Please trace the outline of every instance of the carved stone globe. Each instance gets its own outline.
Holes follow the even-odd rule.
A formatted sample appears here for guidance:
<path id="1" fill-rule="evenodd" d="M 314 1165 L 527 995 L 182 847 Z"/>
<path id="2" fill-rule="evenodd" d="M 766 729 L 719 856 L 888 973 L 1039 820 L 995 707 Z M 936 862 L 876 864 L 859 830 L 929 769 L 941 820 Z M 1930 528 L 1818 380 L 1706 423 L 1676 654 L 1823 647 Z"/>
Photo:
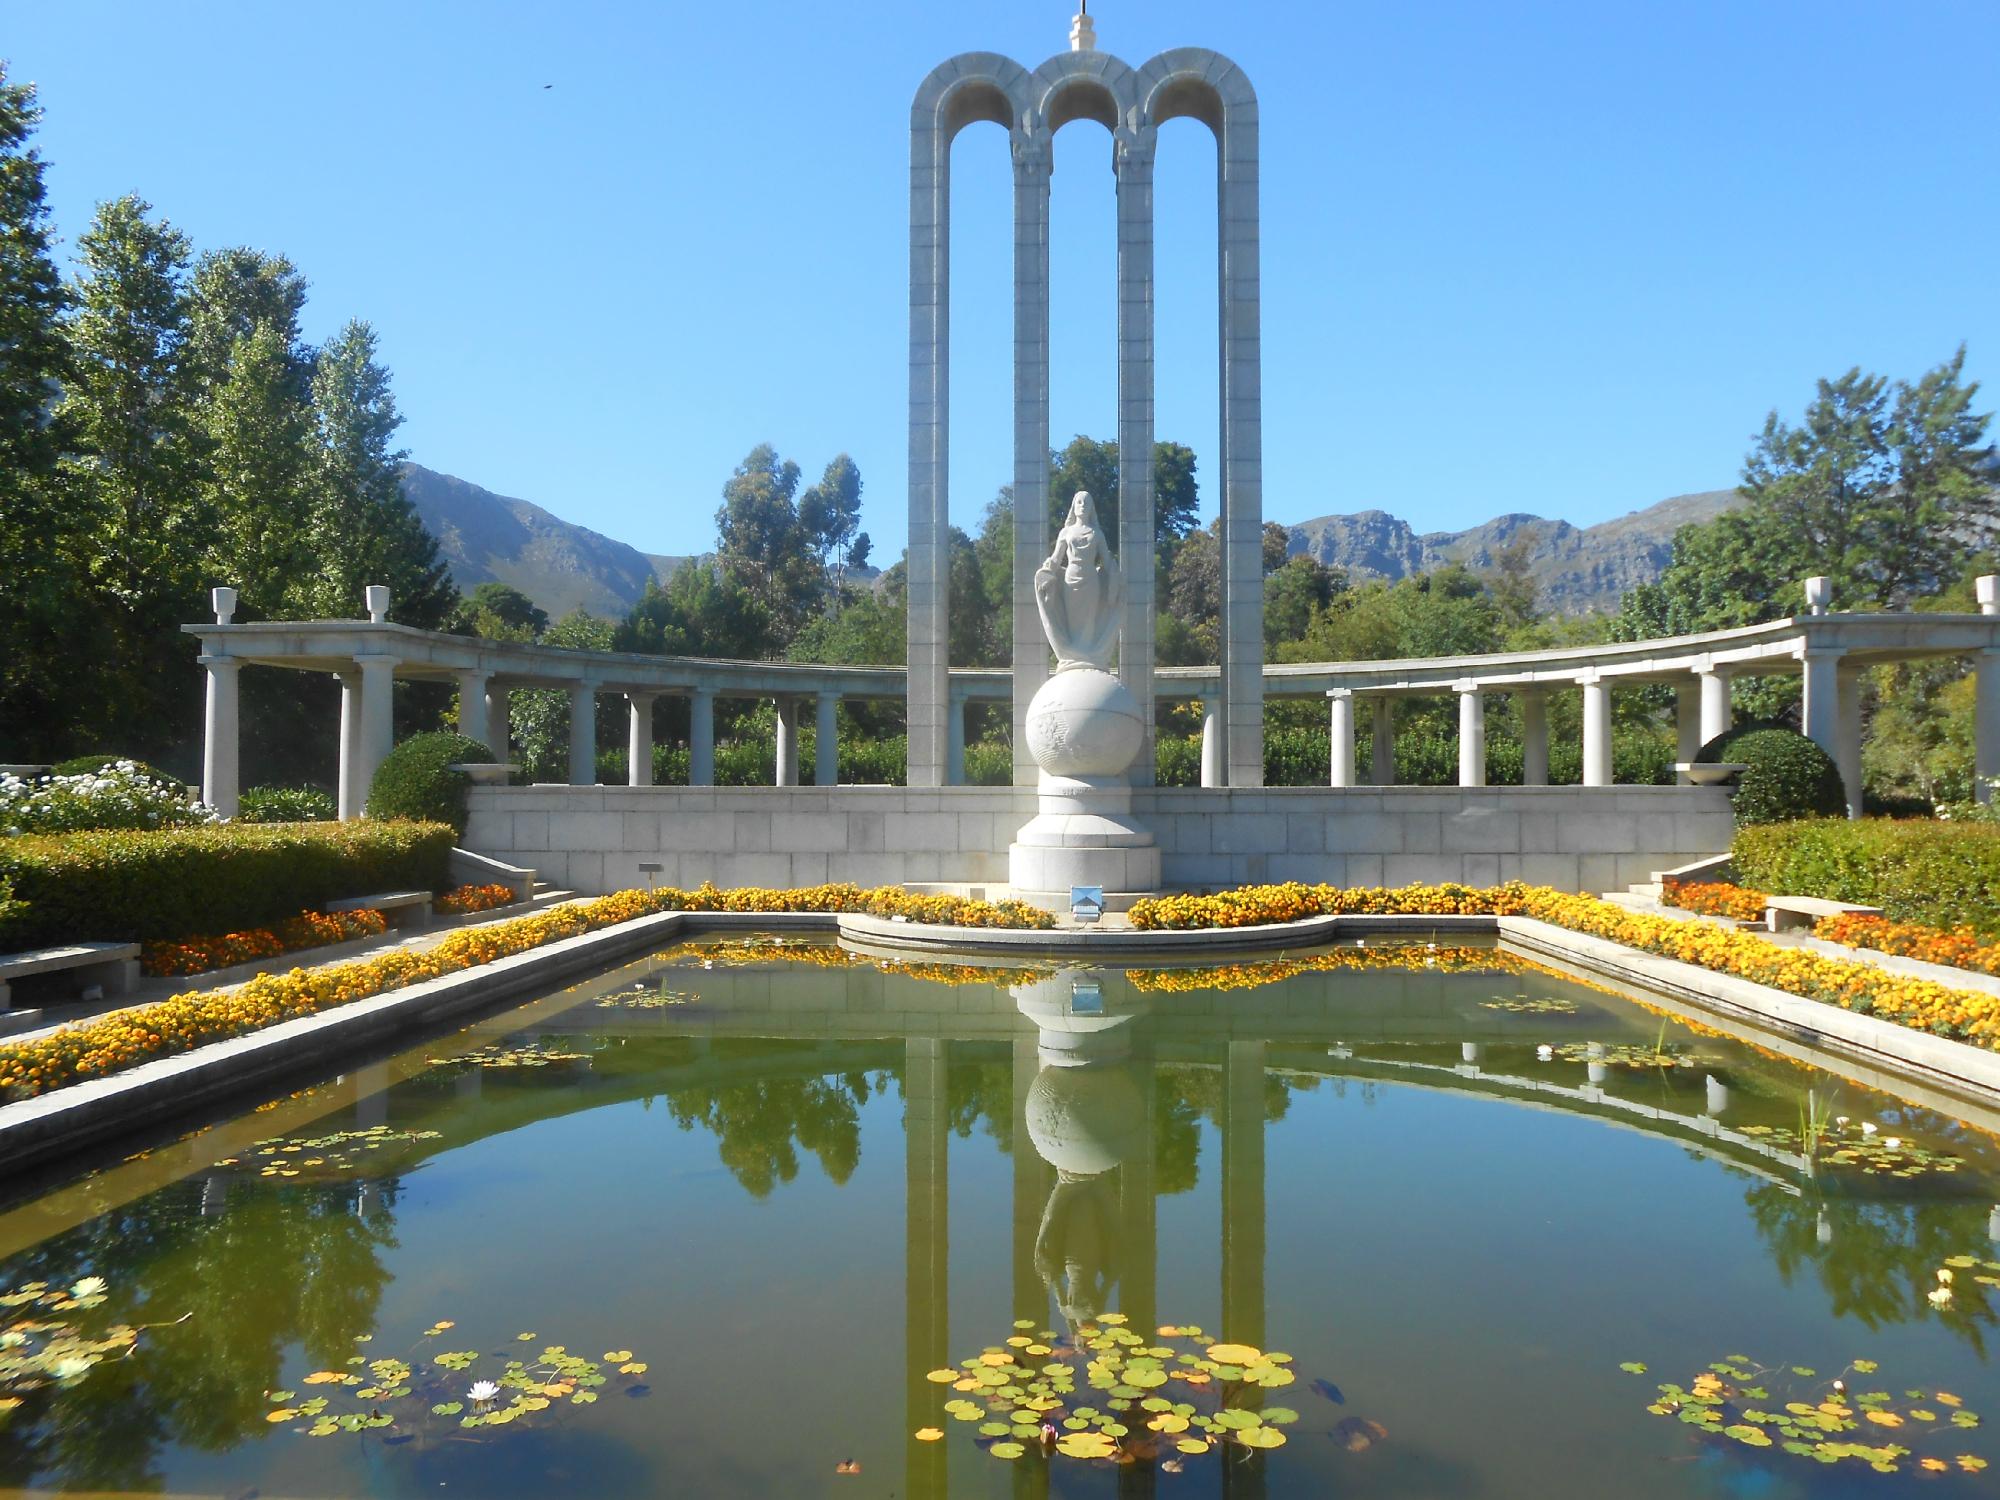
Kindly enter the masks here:
<path id="1" fill-rule="evenodd" d="M 1144 1096 L 1127 1068 L 1043 1068 L 1032 1081 L 1024 1108 L 1025 1123 L 1032 1143 L 1042 1159 L 1070 1177 L 1093 1177 L 1113 1169 L 1144 1144 Z"/>
<path id="2" fill-rule="evenodd" d="M 1027 744 L 1036 763 L 1048 774 L 1066 777 L 1118 776 L 1127 770 L 1141 750 L 1144 726 L 1136 700 L 1113 674 L 1096 668 L 1080 667 L 1056 673 L 1033 696 L 1026 717 Z"/>

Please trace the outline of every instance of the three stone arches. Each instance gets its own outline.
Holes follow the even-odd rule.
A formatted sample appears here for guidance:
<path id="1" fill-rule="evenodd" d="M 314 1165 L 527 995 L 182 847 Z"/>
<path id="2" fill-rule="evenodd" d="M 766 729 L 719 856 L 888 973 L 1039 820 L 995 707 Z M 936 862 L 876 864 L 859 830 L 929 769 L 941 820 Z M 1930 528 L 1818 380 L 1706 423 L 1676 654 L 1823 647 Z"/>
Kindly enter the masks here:
<path id="1" fill-rule="evenodd" d="M 1054 132 L 1075 119 L 1094 119 L 1112 131 L 1117 199 L 1119 532 L 1126 584 L 1118 673 L 1140 704 L 1150 734 L 1133 779 L 1151 782 L 1154 685 L 1153 475 L 1154 407 L 1153 165 L 1158 126 L 1184 116 L 1207 123 L 1217 140 L 1220 259 L 1220 446 L 1212 471 L 1222 486 L 1221 690 L 1205 710 L 1218 718 L 1226 753 L 1214 779 L 1238 786 L 1262 785 L 1262 517 L 1256 98 L 1247 77 L 1227 58 L 1206 49 L 1173 49 L 1134 69 L 1109 54 L 1089 49 L 1058 55 L 1031 72 L 997 53 L 965 53 L 934 68 L 917 91 L 912 110 L 908 634 L 909 785 L 941 785 L 952 779 L 962 742 L 962 705 L 951 701 L 948 674 L 949 193 L 951 141 L 969 123 L 994 122 L 1009 131 L 1014 180 L 1013 706 L 1016 783 L 1032 784 L 1037 774 L 1022 732 L 1027 705 L 1048 674 L 1048 654 L 1032 595 L 1032 574 L 1048 550 L 1049 362 L 1049 183 Z"/>

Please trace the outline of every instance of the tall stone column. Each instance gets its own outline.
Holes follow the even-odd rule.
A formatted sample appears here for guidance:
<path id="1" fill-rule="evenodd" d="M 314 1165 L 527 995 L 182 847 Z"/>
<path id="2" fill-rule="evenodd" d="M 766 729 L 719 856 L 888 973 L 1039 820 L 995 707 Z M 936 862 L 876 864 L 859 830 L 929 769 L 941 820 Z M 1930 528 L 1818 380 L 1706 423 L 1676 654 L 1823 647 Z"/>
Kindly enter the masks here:
<path id="1" fill-rule="evenodd" d="M 798 785 L 798 703 L 795 698 L 781 697 L 776 700 L 775 784 L 779 787 L 794 787 Z"/>
<path id="2" fill-rule="evenodd" d="M 1226 730 L 1222 720 L 1222 701 L 1218 693 L 1204 695 L 1201 699 L 1202 712 L 1200 784 L 1204 788 L 1226 786 Z"/>
<path id="3" fill-rule="evenodd" d="M 1974 656 L 1975 690 L 1975 798 L 1981 802 L 1992 802 L 1995 796 L 1994 779 L 2000 778 L 2000 648 L 1986 648 Z"/>
<path id="4" fill-rule="evenodd" d="M 1156 781 L 1154 682 L 1155 521 L 1153 451 L 1155 434 L 1154 251 L 1154 169 L 1156 134 L 1154 127 L 1126 125 L 1114 134 L 1114 168 L 1117 192 L 1119 527 L 1118 554 L 1124 586 L 1118 675 L 1137 703 L 1144 732 L 1141 752 L 1128 774 L 1133 785 L 1148 786 Z"/>
<path id="5" fill-rule="evenodd" d="M 1254 108 L 1231 108 L 1218 138 L 1221 293 L 1220 322 L 1222 435 L 1217 471 L 1222 481 L 1222 660 L 1229 739 L 1228 777 L 1231 786 L 1263 786 L 1263 618 L 1260 301 L 1257 123 Z"/>
<path id="6" fill-rule="evenodd" d="M 508 760 L 511 748 L 511 688 L 503 685 L 494 685 L 489 678 L 486 694 L 487 705 L 486 716 L 489 733 L 489 743 L 497 758 L 503 761 Z"/>
<path id="7" fill-rule="evenodd" d="M 363 712 L 361 676 L 357 666 L 337 674 L 340 690 L 339 752 L 337 780 L 337 806 L 339 820 L 348 821 L 361 818 L 365 806 L 367 787 L 361 776 Z"/>
<path id="8" fill-rule="evenodd" d="M 925 1377 L 928 1371 L 952 1364 L 948 1328 L 948 1154 L 947 1041 L 936 1037 L 911 1037 L 906 1041 L 903 1086 L 906 1151 L 906 1434 L 929 1424 L 937 1390 Z M 945 1497 L 948 1444 L 920 1442 L 906 1436 L 906 1482 L 902 1493 L 914 1497 Z M 1030 1149 L 1022 1139 L 1015 1149 Z"/>
<path id="9" fill-rule="evenodd" d="M 1703 745 L 1733 728 L 1730 675 L 1713 663 L 1697 668 L 1700 702 L 1700 738 Z"/>
<path id="10" fill-rule="evenodd" d="M 907 783 L 913 787 L 937 786 L 942 780 L 945 757 L 944 713 L 948 679 L 949 504 L 948 500 L 949 368 L 949 184 L 951 132 L 913 119 L 910 220 L 910 407 L 907 562 Z"/>
<path id="11" fill-rule="evenodd" d="M 1458 779 L 1460 787 L 1483 787 L 1486 783 L 1485 748 L 1485 714 L 1483 694 L 1477 682 L 1466 680 L 1457 684 L 1459 729 L 1458 738 Z"/>
<path id="12" fill-rule="evenodd" d="M 487 674 L 476 671 L 462 671 L 457 673 L 458 701 L 457 716 L 459 733 L 492 748 L 488 717 Z"/>
<path id="13" fill-rule="evenodd" d="M 1014 783 L 1023 786 L 1037 785 L 1040 771 L 1027 747 L 1026 714 L 1032 698 L 1049 676 L 1050 655 L 1033 592 L 1033 576 L 1050 551 L 1049 516 L 1050 385 L 1049 254 L 1051 139 L 1044 129 L 1031 134 L 1017 122 L 1012 134 L 1014 201 L 1014 357 L 1013 508 L 1014 523 L 1012 699 Z"/>
<path id="14" fill-rule="evenodd" d="M 240 748 L 239 693 L 240 659 L 207 653 L 199 659 L 206 670 L 203 761 L 203 801 L 224 816 L 233 818 L 239 810 L 239 762 Z"/>
<path id="15" fill-rule="evenodd" d="M 1693 762 L 1701 746 L 1701 706 L 1698 679 L 1690 679 L 1675 683 L 1675 709 L 1677 740 L 1677 760 L 1683 763 Z M 1685 772 L 1678 775 L 1678 784 L 1685 785 L 1693 784 Z"/>
<path id="16" fill-rule="evenodd" d="M 690 695 L 690 761 L 689 784 L 693 786 L 713 786 L 715 781 L 714 748 L 714 689 L 704 685 L 696 685 Z"/>
<path id="17" fill-rule="evenodd" d="M 1596 671 L 1587 671 L 1578 678 L 1582 693 L 1582 784 L 1586 786 L 1608 786 L 1614 783 L 1610 686 Z"/>
<path id="18" fill-rule="evenodd" d="M 1395 785 L 1393 700 L 1379 696 L 1371 699 L 1372 716 L 1371 735 L 1371 783 L 1380 786 Z"/>
<path id="19" fill-rule="evenodd" d="M 1330 739 L 1330 785 L 1334 787 L 1352 787 L 1355 783 L 1355 753 L 1353 711 L 1354 696 L 1351 689 L 1337 688 L 1329 691 L 1330 709 L 1329 731 Z"/>
<path id="20" fill-rule="evenodd" d="M 837 711 L 840 699 L 838 693 L 821 691 L 816 698 L 815 784 L 823 788 L 838 785 L 839 776 Z"/>
<path id="21" fill-rule="evenodd" d="M 653 785 L 654 709 L 657 695 L 650 693 L 628 693 L 628 786 L 645 787 Z"/>
<path id="22" fill-rule="evenodd" d="M 966 714 L 968 695 L 966 689 L 954 686 L 949 690 L 947 705 L 947 753 L 945 785 L 962 785 L 965 781 Z"/>
<path id="23" fill-rule="evenodd" d="M 394 673 L 399 661 L 393 655 L 367 652 L 356 657 L 361 679 L 361 720 L 356 771 L 359 795 L 363 809 L 377 771 L 392 749 L 394 742 Z"/>
<path id="24" fill-rule="evenodd" d="M 1548 763 L 1549 741 L 1546 694 L 1540 691 L 1524 691 L 1518 695 L 1523 741 L 1523 786 L 1547 786 L 1549 775 Z"/>
<path id="25" fill-rule="evenodd" d="M 597 784 L 596 759 L 595 683 L 585 681 L 572 684 L 569 689 L 569 783 L 573 786 L 588 786 Z"/>

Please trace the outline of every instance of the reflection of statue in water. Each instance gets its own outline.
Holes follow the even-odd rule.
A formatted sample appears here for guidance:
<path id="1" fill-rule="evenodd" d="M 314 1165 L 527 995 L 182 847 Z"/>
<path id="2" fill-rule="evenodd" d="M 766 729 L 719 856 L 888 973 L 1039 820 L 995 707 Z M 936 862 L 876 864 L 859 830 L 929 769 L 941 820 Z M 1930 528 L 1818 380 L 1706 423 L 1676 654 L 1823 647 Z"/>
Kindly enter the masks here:
<path id="1" fill-rule="evenodd" d="M 1044 630 L 1057 657 L 1057 672 L 1083 667 L 1106 668 L 1119 631 L 1122 582 L 1115 557 L 1111 554 L 1100 527 L 1094 500 L 1088 492 L 1078 491 L 1050 555 L 1035 574 L 1034 591 Z"/>
<path id="2" fill-rule="evenodd" d="M 1025 1121 L 1036 1151 L 1057 1171 L 1057 1180 L 1042 1214 L 1034 1247 L 1035 1267 L 1072 1330 L 1105 1310 L 1119 1276 L 1120 1164 L 1143 1147 L 1144 1099 L 1128 1067 L 1047 1065 L 1040 1069 L 1030 1088 Z"/>

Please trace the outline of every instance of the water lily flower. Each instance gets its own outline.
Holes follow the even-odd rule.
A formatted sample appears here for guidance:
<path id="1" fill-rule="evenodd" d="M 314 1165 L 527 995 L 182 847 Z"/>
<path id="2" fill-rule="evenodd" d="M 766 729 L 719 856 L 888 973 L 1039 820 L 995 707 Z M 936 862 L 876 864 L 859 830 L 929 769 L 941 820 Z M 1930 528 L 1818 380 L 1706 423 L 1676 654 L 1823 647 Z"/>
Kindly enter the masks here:
<path id="1" fill-rule="evenodd" d="M 104 1278 L 96 1276 L 81 1278 L 72 1288 L 72 1295 L 77 1298 L 96 1296 L 107 1289 L 108 1284 Z"/>
<path id="2" fill-rule="evenodd" d="M 1552 1044 L 1540 1044 L 1535 1051 L 1539 1061 L 1552 1061 L 1554 1054 L 1554 1050 Z"/>
<path id="3" fill-rule="evenodd" d="M 1936 1272 L 1939 1284 L 1948 1285 L 1954 1281 L 1954 1273 L 1949 1268 L 1941 1268 Z"/>
<path id="4" fill-rule="evenodd" d="M 1931 1291 L 1928 1295 L 1928 1300 L 1934 1307 L 1942 1309 L 1950 1303 L 1953 1295 L 1951 1289 L 1946 1286 L 1939 1286 Z"/>
<path id="5" fill-rule="evenodd" d="M 1844 1129 L 1847 1127 L 1850 1121 L 1850 1117 L 1844 1116 L 1837 1116 L 1834 1121 L 1837 1128 Z"/>
<path id="6" fill-rule="evenodd" d="M 1900 1137 L 1888 1137 L 1884 1139 L 1884 1144 L 1887 1149 L 1894 1150 L 1898 1149 L 1902 1146 L 1902 1141 Z"/>
<path id="7" fill-rule="evenodd" d="M 1872 1136 L 1878 1133 L 1879 1127 L 1871 1122 L 1863 1122 L 1861 1129 L 1863 1136 Z"/>
<path id="8" fill-rule="evenodd" d="M 496 1398 L 500 1390 L 499 1384 L 491 1380 L 481 1380 L 473 1383 L 468 1392 L 468 1398 L 476 1403 L 489 1402 Z"/>

